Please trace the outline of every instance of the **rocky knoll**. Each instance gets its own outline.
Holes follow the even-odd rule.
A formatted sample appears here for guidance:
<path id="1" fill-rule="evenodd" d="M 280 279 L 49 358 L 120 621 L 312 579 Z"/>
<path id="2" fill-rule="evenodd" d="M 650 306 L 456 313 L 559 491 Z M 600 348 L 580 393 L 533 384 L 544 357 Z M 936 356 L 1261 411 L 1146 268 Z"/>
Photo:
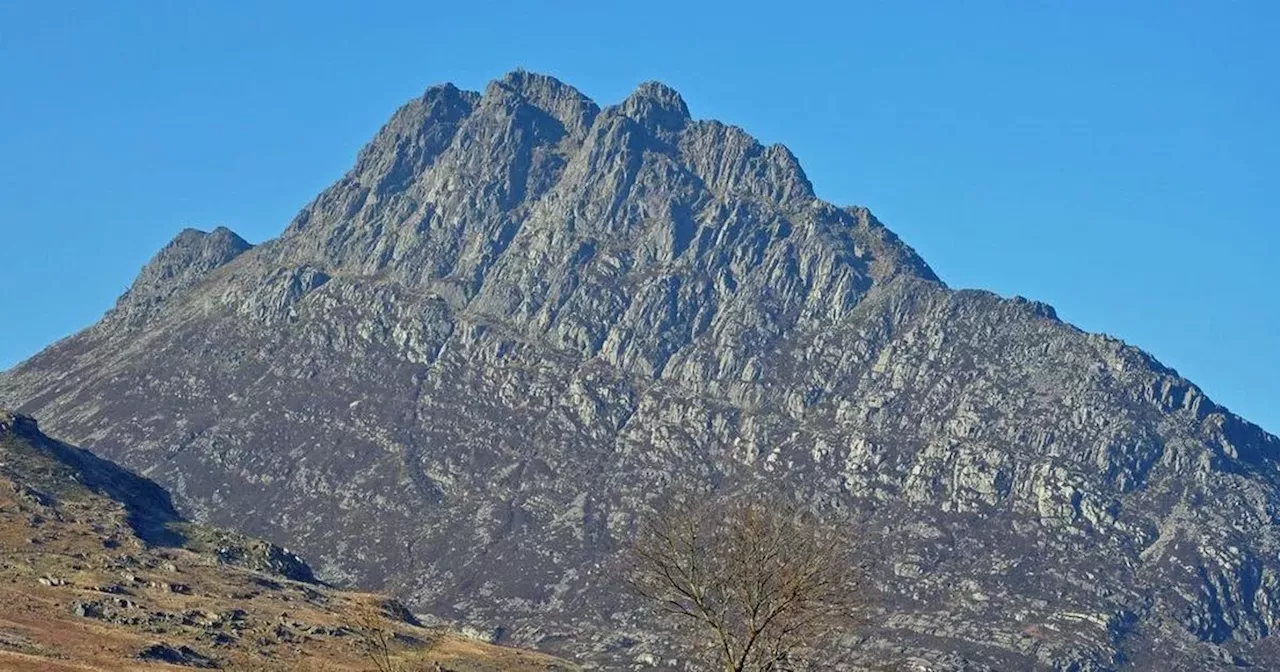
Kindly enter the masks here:
<path id="1" fill-rule="evenodd" d="M 736 127 L 692 118 L 677 92 L 653 82 L 605 109 L 554 78 L 516 71 L 478 93 L 437 85 L 400 109 L 360 154 L 354 167 L 301 211 L 279 238 L 251 248 L 229 233 L 183 233 L 155 259 L 105 319 L 0 376 L 0 401 L 49 418 L 60 435 L 83 442 L 169 486 L 185 513 L 298 547 L 315 561 L 321 578 L 392 591 L 418 608 L 471 621 L 502 639 L 575 654 L 612 668 L 665 660 L 660 633 L 617 592 L 615 558 L 640 508 L 670 483 L 768 484 L 809 501 L 867 549 L 865 575 L 872 618 L 849 644 L 861 662 L 973 669 L 1266 666 L 1280 619 L 1280 441 L 1210 401 L 1196 386 L 1132 346 L 1064 324 L 1046 304 L 950 288 L 865 208 L 840 208 L 818 199 L 795 157 L 782 145 L 764 146 Z"/>
<path id="2" fill-rule="evenodd" d="M 306 563 L 281 548 L 231 532 L 181 521 L 162 487 L 91 453 L 44 436 L 32 418 L 0 410 L 0 669 L 19 671 L 115 671 L 147 669 L 154 663 L 204 669 L 352 672 L 369 669 L 364 650 L 370 626 L 396 633 L 389 652 L 398 669 L 479 672 L 495 670 L 569 670 L 569 663 L 531 652 L 488 646 L 421 625 L 399 604 L 376 595 L 343 592 L 315 582 Z"/>

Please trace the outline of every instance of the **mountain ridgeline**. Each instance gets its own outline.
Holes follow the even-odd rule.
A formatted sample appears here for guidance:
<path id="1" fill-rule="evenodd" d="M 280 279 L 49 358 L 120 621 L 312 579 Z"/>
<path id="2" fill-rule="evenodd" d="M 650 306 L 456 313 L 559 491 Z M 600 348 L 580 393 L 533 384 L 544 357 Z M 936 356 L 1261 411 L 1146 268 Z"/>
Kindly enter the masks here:
<path id="1" fill-rule="evenodd" d="M 322 579 L 392 592 L 416 608 L 491 629 L 495 637 L 615 669 L 666 659 L 665 631 L 619 589 L 617 559 L 641 511 L 671 485 L 770 486 L 844 526 L 862 549 L 869 619 L 848 642 L 857 665 L 927 663 L 934 669 L 1107 669 L 1161 665 L 1194 669 L 1267 664 L 1280 620 L 1280 441 L 1209 400 L 1198 388 L 1135 347 L 1063 324 L 1046 304 L 947 287 L 918 255 L 865 209 L 820 201 L 795 157 L 781 145 L 763 146 L 738 127 L 692 118 L 678 92 L 646 83 L 618 105 L 603 108 L 552 77 L 515 71 L 478 93 L 437 85 L 401 108 L 360 153 L 353 168 L 302 210 L 278 238 L 252 247 L 229 231 L 184 232 L 158 255 L 103 320 L 0 376 L 0 402 L 40 416 L 62 437 L 85 444 L 167 486 L 184 514 L 287 544 L 311 559 Z"/>

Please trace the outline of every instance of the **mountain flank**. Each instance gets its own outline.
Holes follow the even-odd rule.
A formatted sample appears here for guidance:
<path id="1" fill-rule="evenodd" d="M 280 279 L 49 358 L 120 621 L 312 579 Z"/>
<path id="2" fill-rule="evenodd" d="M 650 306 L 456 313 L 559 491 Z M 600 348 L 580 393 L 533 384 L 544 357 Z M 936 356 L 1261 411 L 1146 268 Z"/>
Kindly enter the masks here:
<path id="1" fill-rule="evenodd" d="M 671 658 L 670 637 L 619 586 L 618 558 L 643 510 L 671 487 L 772 488 L 843 528 L 864 551 L 871 614 L 846 643 L 856 665 L 941 669 L 1217 669 L 1272 666 L 1280 618 L 1280 440 L 1215 403 L 1191 382 L 1132 345 L 1065 324 L 1043 303 L 948 287 L 918 255 L 865 208 L 836 206 L 818 198 L 795 156 L 782 145 L 764 146 L 736 126 L 693 118 L 676 90 L 646 83 L 617 105 L 601 106 L 555 78 L 517 70 L 476 92 L 435 85 L 394 113 L 343 176 L 304 207 L 277 238 L 251 248 L 229 232 L 182 233 L 152 261 L 105 319 L 0 375 L 0 402 L 48 419 L 54 430 L 165 485 L 184 515 L 299 548 L 325 582 L 387 591 L 418 610 L 468 622 L 491 638 L 566 654 L 607 669 L 643 668 Z"/>

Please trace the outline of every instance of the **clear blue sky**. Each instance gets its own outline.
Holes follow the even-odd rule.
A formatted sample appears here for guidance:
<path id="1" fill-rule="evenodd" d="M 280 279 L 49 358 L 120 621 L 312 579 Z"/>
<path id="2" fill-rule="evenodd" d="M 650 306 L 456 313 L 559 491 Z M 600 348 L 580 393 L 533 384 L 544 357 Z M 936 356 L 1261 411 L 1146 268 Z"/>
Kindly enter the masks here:
<path id="1" fill-rule="evenodd" d="M 1140 345 L 1203 386 L 1212 397 L 1275 432 L 1280 431 L 1280 74 L 1280 2 L 1144 2 L 669 2 L 396 3 L 313 2 L 8 2 L 0 6 L 0 369 L 99 318 L 152 254 L 181 228 L 227 225 L 255 243 L 278 234 L 297 209 L 348 167 L 356 152 L 398 105 L 434 82 L 449 81 L 473 89 L 517 66 L 555 74 L 604 104 L 617 101 L 642 80 L 659 79 L 681 89 L 695 116 L 720 118 L 794 150 L 824 199 L 868 206 L 918 250 L 953 287 L 983 287 L 1051 302 L 1066 320 Z"/>

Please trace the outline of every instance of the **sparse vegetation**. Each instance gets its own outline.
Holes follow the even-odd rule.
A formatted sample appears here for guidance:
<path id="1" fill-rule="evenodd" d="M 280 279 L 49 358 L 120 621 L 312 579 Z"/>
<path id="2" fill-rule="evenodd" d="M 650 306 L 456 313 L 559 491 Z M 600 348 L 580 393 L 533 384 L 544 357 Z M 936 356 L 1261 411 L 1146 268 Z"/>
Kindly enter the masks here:
<path id="1" fill-rule="evenodd" d="M 378 672 L 406 672 L 403 666 L 392 654 L 392 644 L 395 640 L 395 634 L 386 621 L 385 617 L 373 608 L 359 610 L 353 617 L 350 625 L 358 640 L 360 649 Z"/>
<path id="2" fill-rule="evenodd" d="M 442 632 L 416 628 L 414 637 L 405 637 L 397 633 L 396 624 L 387 614 L 395 615 L 394 609 L 388 613 L 388 604 L 374 603 L 356 609 L 349 618 L 346 626 L 354 635 L 361 653 L 373 665 L 375 672 L 415 672 L 440 669 L 438 664 L 426 662 L 429 654 L 440 644 Z M 393 607 L 404 608 L 395 603 L 390 603 Z"/>
<path id="3" fill-rule="evenodd" d="M 820 667 L 840 655 L 830 638 L 855 626 L 854 587 L 848 578 L 852 564 L 842 536 L 801 510 L 749 498 L 738 499 L 681 495 L 643 521 L 632 550 L 631 586 L 636 594 L 647 600 L 681 632 L 700 663 L 723 672 L 776 672 Z"/>

